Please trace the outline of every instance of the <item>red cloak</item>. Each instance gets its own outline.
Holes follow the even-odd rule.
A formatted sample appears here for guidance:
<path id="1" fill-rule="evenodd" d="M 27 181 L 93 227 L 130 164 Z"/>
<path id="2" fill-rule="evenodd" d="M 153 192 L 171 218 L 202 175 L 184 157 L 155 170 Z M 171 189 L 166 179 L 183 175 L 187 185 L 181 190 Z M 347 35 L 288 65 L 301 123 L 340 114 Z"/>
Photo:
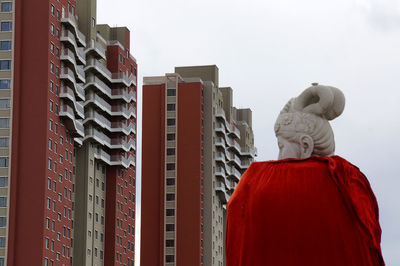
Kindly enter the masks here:
<path id="1" fill-rule="evenodd" d="M 306 159 L 289 159 L 274 161 L 253 163 L 243 176 L 228 203 L 227 214 L 226 249 L 227 266 L 259 266 L 263 265 L 280 266 L 379 266 L 384 265 L 380 247 L 381 229 L 379 223 L 377 202 L 367 178 L 355 166 L 338 156 L 330 157 L 313 157 Z"/>

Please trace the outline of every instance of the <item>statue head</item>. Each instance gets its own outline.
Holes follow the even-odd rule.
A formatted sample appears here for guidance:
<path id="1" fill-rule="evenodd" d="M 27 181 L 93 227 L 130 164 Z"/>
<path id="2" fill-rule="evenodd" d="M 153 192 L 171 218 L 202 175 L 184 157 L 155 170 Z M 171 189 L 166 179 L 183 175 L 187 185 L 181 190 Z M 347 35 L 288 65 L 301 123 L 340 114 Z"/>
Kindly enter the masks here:
<path id="1" fill-rule="evenodd" d="M 318 83 L 314 83 L 297 97 L 292 99 L 288 102 L 280 113 L 275 124 L 275 133 L 277 137 L 280 151 L 279 154 L 279 159 L 292 158 L 307 158 L 311 156 L 330 156 L 334 154 L 335 148 L 334 135 L 328 120 L 333 120 L 343 112 L 345 103 L 345 98 L 342 92 L 335 87 L 319 85 Z"/>

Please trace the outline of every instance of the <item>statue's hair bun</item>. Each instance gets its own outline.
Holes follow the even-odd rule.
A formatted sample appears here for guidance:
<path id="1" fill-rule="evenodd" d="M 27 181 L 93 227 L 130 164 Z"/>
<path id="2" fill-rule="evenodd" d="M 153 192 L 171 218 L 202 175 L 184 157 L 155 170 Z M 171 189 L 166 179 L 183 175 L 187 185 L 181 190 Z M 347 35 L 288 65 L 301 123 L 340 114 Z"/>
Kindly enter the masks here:
<path id="1" fill-rule="evenodd" d="M 317 83 L 313 83 L 313 86 L 309 87 L 304 91 L 296 98 L 294 100 L 292 108 L 296 111 L 307 113 L 311 113 L 324 118 L 328 120 L 332 120 L 341 115 L 344 109 L 345 103 L 345 98 L 343 93 L 338 89 L 334 87 L 330 86 L 318 85 Z"/>

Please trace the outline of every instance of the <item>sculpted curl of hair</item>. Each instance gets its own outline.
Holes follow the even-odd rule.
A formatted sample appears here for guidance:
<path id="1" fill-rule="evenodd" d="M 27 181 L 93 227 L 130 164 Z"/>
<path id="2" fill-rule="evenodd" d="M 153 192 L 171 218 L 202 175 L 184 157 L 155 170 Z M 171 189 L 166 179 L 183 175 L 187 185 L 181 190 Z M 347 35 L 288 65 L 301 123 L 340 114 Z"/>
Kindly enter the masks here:
<path id="1" fill-rule="evenodd" d="M 308 135 L 313 139 L 314 145 L 313 155 L 322 156 L 329 156 L 334 154 L 335 148 L 334 135 L 328 120 L 333 120 L 343 112 L 345 103 L 345 98 L 342 92 L 335 87 L 313 84 L 313 86 L 308 88 L 297 97 L 290 100 L 285 106 L 280 113 L 275 124 L 275 132 L 277 136 L 281 136 L 290 141 L 298 143 L 301 135 Z"/>

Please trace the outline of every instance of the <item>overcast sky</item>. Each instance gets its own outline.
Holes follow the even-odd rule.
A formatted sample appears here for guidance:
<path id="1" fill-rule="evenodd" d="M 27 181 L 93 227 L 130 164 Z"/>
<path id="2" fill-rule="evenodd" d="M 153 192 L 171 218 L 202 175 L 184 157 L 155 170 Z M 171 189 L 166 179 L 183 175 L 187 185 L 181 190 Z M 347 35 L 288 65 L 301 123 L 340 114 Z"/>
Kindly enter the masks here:
<path id="1" fill-rule="evenodd" d="M 162 75 L 173 72 L 175 66 L 216 64 L 220 71 L 220 86 L 231 86 L 234 91 L 234 106 L 239 107 L 250 107 L 253 111 L 253 125 L 256 146 L 259 152 L 258 161 L 276 159 L 278 152 L 273 126 L 278 113 L 290 98 L 298 95 L 313 82 L 340 88 L 346 96 L 346 105 L 343 115 L 332 122 L 336 143 L 336 153 L 358 166 L 368 178 L 377 197 L 380 209 L 380 220 L 383 231 L 382 246 L 386 265 L 400 265 L 400 62 L 400 2 L 395 0 L 224 0 L 98 0 L 98 23 L 106 23 L 112 26 L 127 26 L 131 31 L 131 53 L 137 58 L 139 67 L 139 90 L 138 112 L 141 112 L 141 86 L 143 76 Z M 140 200 L 140 175 L 141 113 L 139 113 L 138 125 L 137 200 Z M 136 266 L 139 261 L 139 226 L 136 226 Z M 140 218 L 140 201 L 137 206 L 137 218 Z"/>

